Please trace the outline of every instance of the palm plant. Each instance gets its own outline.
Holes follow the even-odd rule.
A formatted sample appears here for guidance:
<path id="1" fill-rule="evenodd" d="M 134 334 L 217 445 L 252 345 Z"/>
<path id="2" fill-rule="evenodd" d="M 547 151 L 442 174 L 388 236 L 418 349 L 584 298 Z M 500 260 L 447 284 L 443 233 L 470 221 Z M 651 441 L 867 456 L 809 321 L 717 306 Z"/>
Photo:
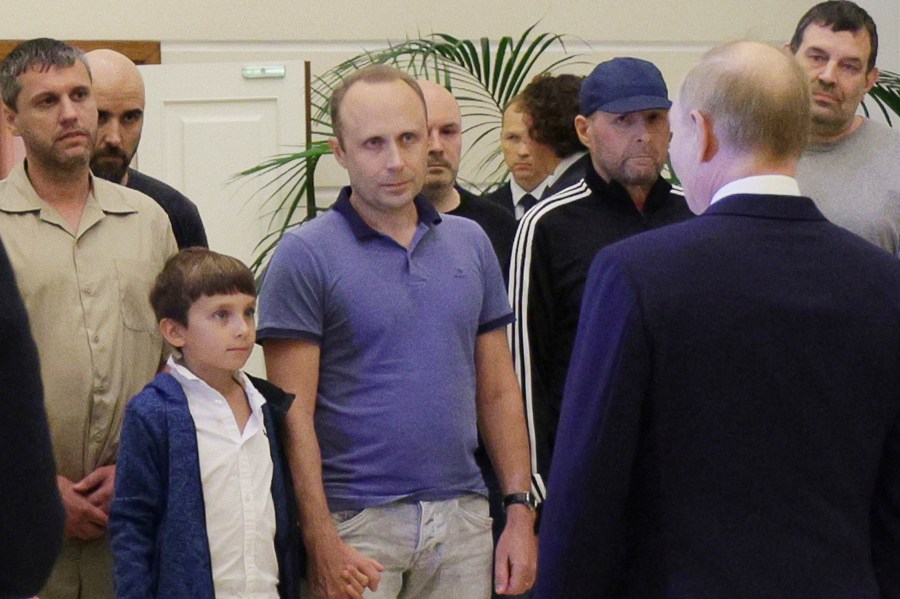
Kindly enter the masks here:
<path id="1" fill-rule="evenodd" d="M 868 94 L 869 98 L 874 102 L 889 125 L 894 126 L 892 116 L 896 118 L 900 116 L 900 74 L 889 71 L 881 71 L 879 78 L 876 84 Z M 862 105 L 866 115 L 870 117 L 870 110 L 864 101 Z"/>
<path id="2" fill-rule="evenodd" d="M 415 77 L 433 80 L 452 90 L 460 104 L 471 142 L 468 152 L 480 157 L 475 170 L 478 181 L 500 181 L 505 175 L 497 141 L 502 109 L 536 74 L 552 71 L 564 65 L 576 64 L 577 55 L 567 54 L 543 67 L 541 58 L 548 49 L 558 45 L 565 51 L 564 36 L 547 33 L 533 34 L 534 24 L 516 39 L 505 35 L 495 45 L 488 38 L 472 41 L 441 33 L 410 39 L 382 50 L 360 54 L 338 65 L 315 79 L 310 89 L 306 145 L 300 151 L 276 156 L 237 174 L 234 178 L 260 177 L 263 182 L 257 193 L 267 193 L 266 203 L 271 207 L 269 231 L 259 244 L 251 266 L 258 275 L 285 231 L 323 211 L 317 204 L 315 194 L 315 174 L 317 164 L 321 157 L 331 153 L 326 140 L 333 134 L 329 111 L 329 101 L 333 90 L 348 73 L 371 64 L 388 64 L 409 72 Z"/>
<path id="3" fill-rule="evenodd" d="M 329 101 L 333 90 L 348 73 L 371 64 L 388 64 L 404 70 L 416 77 L 429 79 L 442 84 L 453 91 L 468 125 L 469 152 L 480 157 L 475 169 L 477 181 L 500 182 L 507 176 L 496 140 L 501 121 L 501 109 L 537 74 L 581 63 L 577 55 L 569 54 L 543 67 L 541 58 L 548 49 L 558 44 L 565 51 L 565 36 L 547 33 L 533 34 L 534 24 L 516 39 L 505 35 L 494 45 L 487 37 L 472 41 L 441 33 L 410 39 L 382 50 L 360 54 L 316 77 L 308 92 L 307 144 L 299 151 L 273 157 L 234 176 L 234 180 L 258 176 L 263 182 L 257 193 L 266 193 L 271 215 L 267 233 L 257 246 L 257 253 L 250 267 L 260 275 L 270 255 L 286 230 L 314 217 L 324 209 L 316 203 L 315 176 L 318 160 L 331 153 L 326 140 L 333 134 L 329 111 Z M 900 74 L 882 70 L 879 80 L 868 95 L 888 124 L 893 126 L 893 118 L 900 118 Z M 863 101 L 863 111 L 870 116 L 870 107 Z M 677 179 L 670 167 L 668 175 L 677 184 Z"/>

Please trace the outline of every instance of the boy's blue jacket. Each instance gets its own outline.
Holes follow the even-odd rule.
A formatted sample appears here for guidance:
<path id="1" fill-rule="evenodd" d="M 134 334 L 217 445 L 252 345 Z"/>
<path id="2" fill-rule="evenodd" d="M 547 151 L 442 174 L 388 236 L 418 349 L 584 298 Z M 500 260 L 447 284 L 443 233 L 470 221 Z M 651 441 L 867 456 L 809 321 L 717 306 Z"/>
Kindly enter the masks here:
<path id="1" fill-rule="evenodd" d="M 215 599 L 195 429 L 183 388 L 169 373 L 159 373 L 127 406 L 122 430 L 115 485 L 115 495 L 110 509 L 109 532 L 114 561 L 114 575 L 117 598 Z M 266 381 L 249 377 L 266 400 L 262 410 L 273 462 L 272 493 L 276 519 L 275 545 L 279 568 L 279 596 L 294 599 L 299 596 L 299 577 L 304 568 L 294 493 L 287 461 L 280 446 L 279 437 L 285 414 L 294 397 Z"/>

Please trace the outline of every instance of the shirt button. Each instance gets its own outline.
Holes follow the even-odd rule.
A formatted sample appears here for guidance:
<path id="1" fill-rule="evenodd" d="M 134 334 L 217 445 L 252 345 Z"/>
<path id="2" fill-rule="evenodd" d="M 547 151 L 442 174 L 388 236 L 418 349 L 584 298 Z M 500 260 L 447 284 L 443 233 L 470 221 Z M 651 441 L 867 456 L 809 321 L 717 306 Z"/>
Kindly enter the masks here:
<path id="1" fill-rule="evenodd" d="M 97 334 L 93 335 L 92 340 L 95 344 L 98 343 L 99 343 L 99 335 L 95 335 Z"/>
<path id="2" fill-rule="evenodd" d="M 104 435 L 100 432 L 96 432 L 93 436 L 93 438 L 94 442 L 99 444 L 102 440 Z"/>
<path id="3" fill-rule="evenodd" d="M 83 289 L 84 293 L 88 295 L 90 295 L 93 293 L 93 289 L 90 285 L 86 285 Z"/>

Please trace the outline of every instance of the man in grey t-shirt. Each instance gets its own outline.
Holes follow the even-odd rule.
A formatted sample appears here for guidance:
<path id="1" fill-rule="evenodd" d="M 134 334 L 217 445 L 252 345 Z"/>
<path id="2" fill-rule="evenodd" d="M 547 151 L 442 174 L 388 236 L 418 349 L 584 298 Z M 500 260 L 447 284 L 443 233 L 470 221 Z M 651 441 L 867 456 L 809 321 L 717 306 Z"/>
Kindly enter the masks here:
<path id="1" fill-rule="evenodd" d="M 848 0 L 829 0 L 813 7 L 802 17 L 791 40 L 786 47 L 809 74 L 812 91 L 811 142 L 798 165 L 797 178 L 802 191 L 813 198 L 820 209 L 830 220 L 872 242 L 894 255 L 900 254 L 900 133 L 856 114 L 862 99 L 877 81 L 879 72 L 875 64 L 877 53 L 877 30 L 874 22 L 865 10 Z"/>

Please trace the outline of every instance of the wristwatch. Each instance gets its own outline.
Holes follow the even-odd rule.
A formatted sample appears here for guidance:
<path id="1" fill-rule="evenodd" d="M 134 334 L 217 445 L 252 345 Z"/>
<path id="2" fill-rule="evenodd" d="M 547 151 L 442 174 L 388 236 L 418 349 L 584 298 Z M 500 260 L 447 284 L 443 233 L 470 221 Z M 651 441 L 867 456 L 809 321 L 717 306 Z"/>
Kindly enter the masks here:
<path id="1" fill-rule="evenodd" d="M 507 510 L 510 505 L 517 504 L 522 504 L 532 511 L 536 510 L 538 503 L 534 494 L 529 491 L 508 494 L 503 497 L 502 503 L 504 512 Z"/>

